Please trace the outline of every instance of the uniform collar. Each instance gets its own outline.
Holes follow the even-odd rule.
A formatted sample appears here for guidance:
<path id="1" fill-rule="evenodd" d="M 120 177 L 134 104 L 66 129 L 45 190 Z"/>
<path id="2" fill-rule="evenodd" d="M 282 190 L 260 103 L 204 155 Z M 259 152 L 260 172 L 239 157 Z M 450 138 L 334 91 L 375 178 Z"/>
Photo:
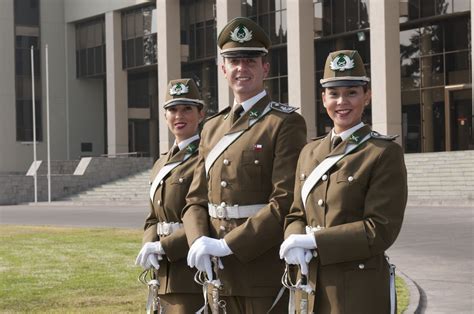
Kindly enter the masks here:
<path id="1" fill-rule="evenodd" d="M 336 134 L 334 127 L 331 132 L 331 141 L 334 136 L 340 136 L 342 140 L 343 141 L 344 141 L 348 138 L 355 132 L 364 126 L 364 124 L 365 123 L 361 122 L 360 123 L 354 126 L 349 129 L 344 131 L 339 134 Z"/>
<path id="2" fill-rule="evenodd" d="M 191 143 L 194 141 L 199 139 L 200 138 L 199 134 L 195 134 L 195 135 L 177 144 L 180 150 L 180 151 L 185 148 Z M 173 146 L 177 145 L 176 144 L 176 139 L 175 141 Z"/>
<path id="3" fill-rule="evenodd" d="M 259 98 L 257 102 L 253 104 L 250 110 L 243 113 L 239 119 L 234 122 L 236 123 L 231 124 L 229 131 L 226 134 L 237 132 L 249 128 L 251 120 L 258 119 L 263 112 L 265 108 L 271 100 L 266 93 L 262 93 L 263 97 Z M 232 121 L 229 122 L 232 123 Z"/>
<path id="4" fill-rule="evenodd" d="M 331 137 L 327 136 L 325 139 L 327 147 L 329 152 L 328 156 L 342 154 L 345 152 L 347 145 L 351 143 L 356 144 L 364 137 L 371 132 L 371 127 L 362 123 L 352 128 L 356 128 L 353 132 L 351 127 L 348 131 L 352 131 L 352 132 L 347 132 L 345 131 L 340 134 L 345 133 L 346 137 L 345 140 L 342 135 L 340 135 L 343 140 L 337 147 L 331 150 Z"/>
<path id="5" fill-rule="evenodd" d="M 187 154 L 191 154 L 194 153 L 197 149 L 198 143 L 201 137 L 197 134 L 179 143 L 178 146 L 181 150 L 174 155 L 172 156 L 171 157 L 172 149 L 168 152 L 168 161 L 165 163 L 177 162 L 182 161 L 185 157 Z"/>
<path id="6" fill-rule="evenodd" d="M 243 107 L 244 112 L 240 115 L 242 115 L 248 111 L 261 99 L 266 95 L 266 90 L 264 90 L 259 93 L 251 98 L 239 104 Z M 234 99 L 234 103 L 233 108 L 235 108 L 237 104 Z"/>

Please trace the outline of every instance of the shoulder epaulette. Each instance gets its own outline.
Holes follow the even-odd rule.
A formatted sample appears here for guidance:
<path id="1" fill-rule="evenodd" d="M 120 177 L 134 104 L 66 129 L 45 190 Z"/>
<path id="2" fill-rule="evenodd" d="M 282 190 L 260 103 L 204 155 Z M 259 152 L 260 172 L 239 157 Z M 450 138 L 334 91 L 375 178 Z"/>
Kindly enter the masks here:
<path id="1" fill-rule="evenodd" d="M 283 113 L 291 113 L 297 110 L 298 108 L 287 105 L 289 104 L 284 104 L 272 101 L 270 105 L 270 108 L 274 110 L 276 110 Z"/>
<path id="2" fill-rule="evenodd" d="M 208 121 L 216 117 L 229 112 L 231 107 L 229 106 L 220 111 L 212 115 L 207 118 L 206 117 L 206 121 Z"/>
<path id="3" fill-rule="evenodd" d="M 370 134 L 372 138 L 385 140 L 392 141 L 396 139 L 399 135 L 383 135 L 375 131 L 372 131 Z"/>

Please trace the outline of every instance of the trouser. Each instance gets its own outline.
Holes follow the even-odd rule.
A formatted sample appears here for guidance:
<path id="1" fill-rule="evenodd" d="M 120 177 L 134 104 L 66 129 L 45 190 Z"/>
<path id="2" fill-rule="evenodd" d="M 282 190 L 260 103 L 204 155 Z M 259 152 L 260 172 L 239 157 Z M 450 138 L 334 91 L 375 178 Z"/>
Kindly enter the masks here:
<path id="1" fill-rule="evenodd" d="M 159 297 L 165 314 L 185 314 L 194 313 L 202 307 L 203 303 L 203 299 L 202 294 L 176 293 L 168 293 L 170 294 L 160 295 Z"/>
<path id="2" fill-rule="evenodd" d="M 262 297 L 255 297 L 233 296 L 220 296 L 220 300 L 225 301 L 226 305 L 226 314 L 263 314 L 267 313 L 272 306 L 275 300 L 276 296 Z M 278 314 L 283 313 L 287 313 L 288 305 L 288 291 L 286 288 L 283 295 L 278 302 L 269 313 Z M 208 294 L 209 305 L 212 309 L 212 296 L 210 291 Z M 219 313 L 224 313 L 224 311 L 220 311 Z"/>

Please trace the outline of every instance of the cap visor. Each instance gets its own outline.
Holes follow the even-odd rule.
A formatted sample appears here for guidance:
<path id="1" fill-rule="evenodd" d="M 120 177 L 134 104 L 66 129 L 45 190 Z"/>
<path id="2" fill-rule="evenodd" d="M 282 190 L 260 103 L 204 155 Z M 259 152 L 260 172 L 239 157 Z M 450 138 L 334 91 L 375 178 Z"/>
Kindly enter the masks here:
<path id="1" fill-rule="evenodd" d="M 179 105 L 192 105 L 198 107 L 203 107 L 203 104 L 196 102 L 191 101 L 187 100 L 177 99 L 175 100 L 170 102 L 164 105 L 163 108 L 165 109 Z"/>
<path id="2" fill-rule="evenodd" d="M 266 52 L 260 51 L 240 50 L 242 51 L 230 51 L 221 53 L 222 56 L 226 58 L 253 58 L 263 56 L 267 54 Z"/>
<path id="3" fill-rule="evenodd" d="M 368 82 L 360 80 L 338 80 L 334 81 L 331 81 L 323 83 L 321 83 L 321 86 L 325 88 L 328 87 L 343 87 L 360 86 L 367 85 Z"/>

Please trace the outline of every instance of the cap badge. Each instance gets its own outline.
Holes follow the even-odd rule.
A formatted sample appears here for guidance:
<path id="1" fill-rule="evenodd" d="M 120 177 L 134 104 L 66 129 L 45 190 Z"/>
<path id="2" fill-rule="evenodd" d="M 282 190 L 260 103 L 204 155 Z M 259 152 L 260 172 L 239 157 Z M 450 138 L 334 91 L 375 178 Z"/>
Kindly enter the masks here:
<path id="1" fill-rule="evenodd" d="M 242 25 L 238 25 L 232 32 L 231 30 L 230 36 L 231 40 L 235 41 L 236 42 L 243 43 L 251 40 L 252 38 L 252 31 L 249 31 L 249 30 L 246 26 Z"/>
<path id="2" fill-rule="evenodd" d="M 348 70 L 354 68 L 354 60 L 348 56 L 344 54 L 340 53 L 342 54 L 337 55 L 330 64 L 330 66 L 331 70 L 336 71 L 343 71 Z"/>
<path id="3" fill-rule="evenodd" d="M 176 83 L 171 87 L 169 91 L 170 95 L 175 96 L 173 95 L 181 96 L 179 95 L 185 94 L 189 92 L 189 87 L 186 85 L 182 83 Z"/>

